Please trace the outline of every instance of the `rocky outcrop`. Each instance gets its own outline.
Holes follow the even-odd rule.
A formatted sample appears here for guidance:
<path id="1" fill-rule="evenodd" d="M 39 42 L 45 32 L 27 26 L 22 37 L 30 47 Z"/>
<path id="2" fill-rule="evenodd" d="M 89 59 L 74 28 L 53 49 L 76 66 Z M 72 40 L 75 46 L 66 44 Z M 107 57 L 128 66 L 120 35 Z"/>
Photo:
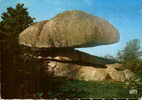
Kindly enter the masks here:
<path id="1" fill-rule="evenodd" d="M 117 71 L 115 68 L 108 66 L 106 70 L 109 75 L 112 79 L 112 80 L 124 82 L 125 80 L 125 75 L 123 71 Z"/>
<path id="2" fill-rule="evenodd" d="M 47 64 L 47 61 L 45 66 L 47 70 L 44 70 L 44 71 L 49 73 L 53 75 L 54 76 L 67 77 L 65 78 L 78 80 L 93 81 L 99 81 L 110 80 L 122 82 L 133 79 L 135 77 L 134 73 L 127 69 L 126 69 L 122 71 L 118 71 L 114 66 L 114 68 L 109 66 L 110 67 L 104 68 L 99 68 L 99 66 L 88 66 L 75 64 L 71 63 L 61 62 L 53 61 L 49 61 Z"/>
<path id="3" fill-rule="evenodd" d="M 118 31 L 114 28 L 114 26 L 107 21 L 103 19 L 96 16 L 91 15 L 86 13 L 82 11 L 74 10 L 70 10 L 72 11 L 67 11 L 59 14 L 52 18 L 51 20 L 47 21 L 42 21 L 38 23 L 32 25 L 23 31 L 19 36 L 19 43 L 26 46 L 40 48 L 50 48 L 57 47 L 55 48 L 66 47 L 73 47 L 71 48 L 80 47 L 88 47 L 100 45 L 115 43 L 115 42 L 119 41 L 119 35 Z"/>
<path id="4" fill-rule="evenodd" d="M 131 80 L 135 79 L 135 74 L 131 71 L 127 69 L 126 69 L 122 72 L 124 72 L 126 80 Z"/>
<path id="5" fill-rule="evenodd" d="M 115 64 L 106 64 L 107 68 L 106 70 L 109 75 L 113 80 L 118 81 L 125 82 L 123 81 L 132 80 L 135 78 L 135 74 L 131 71 L 128 69 L 124 69 L 124 66 L 123 68 L 122 64 L 117 63 Z"/>
<path id="6" fill-rule="evenodd" d="M 100 81 L 105 80 L 108 74 L 107 73 L 105 70 L 106 69 L 100 68 L 94 68 L 98 66 L 83 66 L 76 64 L 59 62 L 53 61 L 49 61 L 47 65 L 46 63 L 46 66 L 48 70 L 44 70 L 47 72 L 54 75 L 55 76 L 59 76 L 66 77 L 70 79 L 82 80 L 91 81 Z"/>
<path id="7" fill-rule="evenodd" d="M 19 44 L 23 45 L 26 47 L 31 48 L 31 51 L 36 51 L 38 52 L 34 55 L 36 56 L 32 55 L 30 56 L 33 57 L 46 61 L 44 64 L 45 67 L 44 67 L 43 71 L 51 74 L 55 76 L 61 76 L 73 79 L 92 81 L 101 81 L 106 79 L 109 74 L 113 80 L 114 78 L 113 77 L 115 73 L 120 73 L 113 69 L 112 71 L 104 69 L 103 68 L 107 67 L 105 66 L 106 62 L 102 59 L 100 59 L 94 56 L 75 50 L 74 49 L 74 48 L 85 47 L 89 47 L 108 44 L 111 44 L 119 41 L 119 33 L 115 27 L 107 21 L 103 19 L 96 16 L 91 15 L 82 11 L 76 10 L 72 10 L 70 11 L 66 11 L 57 15 L 48 21 L 42 21 L 34 24 L 29 27 L 22 32 L 19 36 Z M 121 76 L 121 78 L 116 75 L 117 79 L 115 80 L 123 80 Z M 40 55 L 35 55 L 38 54 Z"/>
<path id="8" fill-rule="evenodd" d="M 107 64 L 105 65 L 109 68 L 113 68 L 119 70 L 123 70 L 124 69 L 122 65 L 123 64 L 118 63 L 114 63 L 112 64 Z"/>
<path id="9" fill-rule="evenodd" d="M 78 73 L 78 75 L 77 79 L 81 80 L 90 81 L 102 81 L 106 79 L 108 74 L 105 69 L 101 68 L 95 68 L 91 66 L 87 67 L 86 65 L 85 67 L 81 67 Z"/>

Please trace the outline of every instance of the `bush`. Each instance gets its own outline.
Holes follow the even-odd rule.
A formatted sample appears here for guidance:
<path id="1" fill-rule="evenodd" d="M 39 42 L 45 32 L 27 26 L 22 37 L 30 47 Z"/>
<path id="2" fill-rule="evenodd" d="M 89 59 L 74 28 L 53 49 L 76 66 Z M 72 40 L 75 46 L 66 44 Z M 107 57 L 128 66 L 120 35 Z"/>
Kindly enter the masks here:
<path id="1" fill-rule="evenodd" d="M 132 40 L 128 42 L 127 43 L 124 49 L 118 52 L 118 57 L 121 62 L 125 68 L 129 69 L 134 72 L 138 72 L 142 67 L 142 61 L 141 57 L 142 55 L 142 51 L 140 51 L 140 47 L 141 49 L 140 45 L 140 41 L 137 39 L 133 40 Z"/>

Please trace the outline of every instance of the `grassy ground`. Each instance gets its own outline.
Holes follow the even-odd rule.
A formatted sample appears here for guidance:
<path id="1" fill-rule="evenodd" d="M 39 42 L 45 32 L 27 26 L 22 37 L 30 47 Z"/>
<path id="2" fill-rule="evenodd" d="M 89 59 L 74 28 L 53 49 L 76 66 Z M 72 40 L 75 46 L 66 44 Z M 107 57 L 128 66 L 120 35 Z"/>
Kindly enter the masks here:
<path id="1" fill-rule="evenodd" d="M 140 91 L 139 91 L 138 95 L 130 95 L 129 92 L 130 88 L 125 85 L 124 83 L 108 81 L 104 82 L 105 81 L 101 82 L 90 82 L 74 80 L 66 80 L 66 82 L 63 78 L 62 81 L 63 82 L 61 86 L 60 85 L 60 90 L 57 92 L 61 92 L 55 96 L 59 97 L 63 95 L 61 94 L 64 94 L 63 97 L 76 97 L 83 98 L 81 97 L 88 98 L 137 98 L 141 96 L 142 96 L 142 90 Z"/>
<path id="2" fill-rule="evenodd" d="M 10 94 L 14 92 L 14 96 L 11 98 L 35 98 L 33 99 L 42 98 L 137 98 L 142 96 L 142 89 L 138 91 L 138 94 L 136 95 L 130 95 L 129 93 L 130 87 L 127 87 L 124 83 L 107 81 L 99 82 L 90 82 L 75 80 L 68 80 L 64 78 L 55 78 L 51 79 L 41 78 L 36 79 L 37 77 L 34 79 L 36 80 L 29 79 L 31 80 L 19 80 L 15 82 L 15 85 L 13 85 L 13 89 Z M 7 97 L 10 98 L 12 97 Z"/>

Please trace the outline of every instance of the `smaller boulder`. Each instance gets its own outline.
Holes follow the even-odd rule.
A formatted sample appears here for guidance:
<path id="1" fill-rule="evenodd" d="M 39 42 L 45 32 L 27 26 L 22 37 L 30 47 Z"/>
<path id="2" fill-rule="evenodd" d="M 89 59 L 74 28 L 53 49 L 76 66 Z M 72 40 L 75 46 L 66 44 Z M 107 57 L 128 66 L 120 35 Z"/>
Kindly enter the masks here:
<path id="1" fill-rule="evenodd" d="M 117 81 L 124 82 L 125 80 L 125 75 L 123 71 L 118 71 L 114 68 L 110 66 L 109 67 L 108 66 L 106 70 L 109 75 L 112 79 L 112 80 Z"/>
<path id="2" fill-rule="evenodd" d="M 122 72 L 124 72 L 126 80 L 133 80 L 135 78 L 135 74 L 131 71 L 127 69 L 126 69 Z"/>

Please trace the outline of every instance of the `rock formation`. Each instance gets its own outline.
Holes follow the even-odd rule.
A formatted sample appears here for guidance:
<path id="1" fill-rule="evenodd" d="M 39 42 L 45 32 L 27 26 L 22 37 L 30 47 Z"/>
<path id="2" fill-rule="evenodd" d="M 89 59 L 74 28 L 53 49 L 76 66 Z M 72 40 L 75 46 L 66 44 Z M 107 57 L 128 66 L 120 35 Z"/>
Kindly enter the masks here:
<path id="1" fill-rule="evenodd" d="M 117 81 L 121 81 L 124 82 L 125 80 L 125 73 L 124 75 L 123 71 L 118 71 L 114 68 L 110 66 L 109 67 L 108 65 L 106 70 L 109 75 L 112 79 L 113 80 Z"/>
<path id="2" fill-rule="evenodd" d="M 66 77 L 70 79 L 82 80 L 91 81 L 101 81 L 106 79 L 108 74 L 104 68 L 95 68 L 99 66 L 84 66 L 76 64 L 59 62 L 53 61 L 49 61 L 51 62 L 46 62 L 45 65 L 46 66 L 45 69 L 47 69 L 43 71 L 47 71 L 45 72 L 52 74 L 55 76 L 59 76 Z"/>
<path id="3" fill-rule="evenodd" d="M 123 82 L 129 80 L 133 80 L 135 76 L 135 74 L 131 71 L 128 69 L 123 68 L 122 65 L 122 64 L 117 63 L 115 64 L 106 64 L 107 68 L 106 70 L 109 75 L 110 76 L 112 80 L 119 81 Z"/>
<path id="4" fill-rule="evenodd" d="M 135 78 L 135 74 L 131 71 L 127 69 L 126 69 L 122 72 L 124 72 L 126 80 L 133 80 Z"/>
<path id="5" fill-rule="evenodd" d="M 39 53 L 38 57 L 33 55 L 31 56 L 38 59 L 43 59 L 44 68 L 43 69 L 44 71 L 52 74 L 55 76 L 62 76 L 67 77 L 71 79 L 87 80 L 100 81 L 105 80 L 109 74 L 113 79 L 113 74 L 112 76 L 110 75 L 114 73 L 109 70 L 105 69 L 104 69 L 106 66 L 104 61 L 99 59 L 95 56 L 90 55 L 76 50 L 73 48 L 89 47 L 108 44 L 111 44 L 119 41 L 119 33 L 114 27 L 114 26 L 107 21 L 101 18 L 86 13 L 82 11 L 74 10 L 70 10 L 72 11 L 67 11 L 59 14 L 52 18 L 52 19 L 39 22 L 32 25 L 23 31 L 19 36 L 19 44 L 24 45 L 25 47 L 37 49 L 35 50 Z M 123 78 L 119 79 L 119 78 L 116 80 L 123 80 Z"/>
<path id="6" fill-rule="evenodd" d="M 69 79 L 81 80 L 90 81 L 99 81 L 110 80 L 122 82 L 133 79 L 135 77 L 134 73 L 127 69 L 120 71 L 118 70 L 114 67 L 107 66 L 107 68 L 97 68 L 100 66 L 84 66 L 76 64 L 68 63 L 59 62 L 53 61 L 48 61 L 50 62 L 45 62 L 45 66 L 46 66 L 44 70 L 46 72 L 44 73 L 49 73 L 55 76 L 67 77 Z M 111 66 L 118 65 L 118 63 L 116 64 L 111 64 Z"/>
<path id="7" fill-rule="evenodd" d="M 114 26 L 107 21 L 103 19 L 96 16 L 91 15 L 81 11 L 75 10 L 71 10 L 73 11 L 67 11 L 59 14 L 52 18 L 51 20 L 47 21 L 42 21 L 38 23 L 32 25 L 21 33 L 19 37 L 19 43 L 24 45 L 27 46 L 41 48 L 50 48 L 54 47 L 58 48 L 65 47 L 77 48 L 82 47 L 87 47 L 114 43 L 119 41 L 119 35 L 118 31 L 114 28 Z"/>

